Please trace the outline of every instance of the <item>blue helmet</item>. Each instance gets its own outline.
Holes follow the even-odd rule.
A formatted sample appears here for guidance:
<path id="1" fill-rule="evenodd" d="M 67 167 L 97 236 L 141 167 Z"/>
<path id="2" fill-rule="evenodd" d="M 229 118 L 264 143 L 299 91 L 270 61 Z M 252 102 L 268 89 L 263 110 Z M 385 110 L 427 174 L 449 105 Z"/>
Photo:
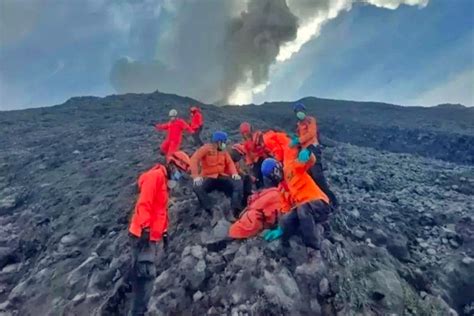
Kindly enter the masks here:
<path id="1" fill-rule="evenodd" d="M 227 133 L 226 133 L 222 131 L 217 131 L 212 134 L 212 142 L 216 143 L 219 142 L 226 142 L 227 140 Z"/>
<path id="2" fill-rule="evenodd" d="M 305 105 L 303 103 L 299 102 L 293 105 L 293 108 L 294 112 L 305 112 L 306 110 Z"/>
<path id="3" fill-rule="evenodd" d="M 261 171 L 263 176 L 268 177 L 273 173 L 274 169 L 278 167 L 278 161 L 272 158 L 266 158 L 263 162 L 261 166 Z"/>

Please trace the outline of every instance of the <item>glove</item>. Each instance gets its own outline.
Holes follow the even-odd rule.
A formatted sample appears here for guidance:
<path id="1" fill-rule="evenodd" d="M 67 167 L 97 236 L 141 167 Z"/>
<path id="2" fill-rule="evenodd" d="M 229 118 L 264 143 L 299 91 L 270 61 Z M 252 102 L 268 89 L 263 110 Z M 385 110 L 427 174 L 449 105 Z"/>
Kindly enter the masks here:
<path id="1" fill-rule="evenodd" d="M 199 186 L 202 185 L 203 181 L 203 177 L 197 176 L 199 177 L 194 178 L 193 183 L 195 186 Z"/>
<path id="2" fill-rule="evenodd" d="M 305 163 L 309 161 L 311 154 L 311 152 L 307 149 L 305 148 L 300 151 L 298 155 L 298 161 Z"/>
<path id="3" fill-rule="evenodd" d="M 168 237 L 169 239 L 167 232 L 165 232 L 162 237 L 163 246 L 163 250 L 166 251 L 168 248 L 168 244 L 169 242 Z"/>
<path id="4" fill-rule="evenodd" d="M 264 235 L 264 240 L 270 242 L 277 239 L 281 237 L 283 233 L 283 230 L 279 226 L 275 229 L 267 231 Z"/>
<path id="5" fill-rule="evenodd" d="M 241 176 L 238 174 L 234 174 L 233 176 L 232 174 L 232 179 L 235 180 L 241 180 Z"/>
<path id="6" fill-rule="evenodd" d="M 290 147 L 292 148 L 298 146 L 300 143 L 299 139 L 297 135 L 292 135 L 291 138 Z"/>

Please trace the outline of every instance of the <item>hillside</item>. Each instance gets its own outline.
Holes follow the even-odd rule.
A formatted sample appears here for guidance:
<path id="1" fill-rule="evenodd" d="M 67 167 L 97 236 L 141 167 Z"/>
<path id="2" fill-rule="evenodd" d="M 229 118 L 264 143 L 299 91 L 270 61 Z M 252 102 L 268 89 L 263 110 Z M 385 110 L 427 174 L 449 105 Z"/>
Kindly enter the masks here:
<path id="1" fill-rule="evenodd" d="M 391 313 L 409 315 L 473 315 L 474 308 L 474 178 L 472 109 L 410 108 L 309 98 L 304 101 L 318 117 L 327 146 L 324 152 L 328 177 L 342 207 L 332 218 L 333 238 L 325 240 L 316 264 L 308 264 L 305 251 L 299 239 L 293 239 L 290 253 L 282 253 L 277 242 L 267 243 L 260 238 L 226 244 L 222 242 L 222 234 L 228 225 L 221 212 L 208 217 L 198 206 L 189 181 L 183 180 L 170 203 L 170 251 L 161 254 L 157 263 L 158 274 L 150 304 L 150 315 L 386 315 Z M 150 94 L 127 94 L 103 98 L 79 97 L 54 107 L 0 113 L 0 314 L 9 315 L 126 315 L 130 304 L 130 286 L 126 280 L 130 256 L 127 232 L 128 219 L 136 199 L 136 177 L 159 159 L 157 150 L 163 135 L 154 131 L 153 124 L 166 118 L 171 105 L 183 114 L 195 100 L 157 92 Z M 202 106 L 206 123 L 202 138 L 208 139 L 212 130 L 223 129 L 236 141 L 240 122 L 247 120 L 260 128 L 282 128 L 290 131 L 294 123 L 291 110 L 284 102 L 262 106 L 232 107 Z M 224 212 L 228 210 L 227 202 L 216 195 L 217 206 Z M 185 141 L 185 150 L 191 154 L 195 148 Z"/>

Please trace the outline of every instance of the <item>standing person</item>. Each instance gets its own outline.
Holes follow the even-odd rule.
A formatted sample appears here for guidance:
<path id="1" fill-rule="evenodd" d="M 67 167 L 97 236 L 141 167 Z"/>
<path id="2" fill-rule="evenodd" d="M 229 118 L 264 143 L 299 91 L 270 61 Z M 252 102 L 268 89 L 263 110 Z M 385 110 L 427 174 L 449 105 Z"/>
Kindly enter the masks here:
<path id="1" fill-rule="evenodd" d="M 296 233 L 301 235 L 310 255 L 314 254 L 314 250 L 319 250 L 322 236 L 322 232 L 318 231 L 317 224 L 327 222 L 330 211 L 329 199 L 321 189 L 315 183 L 307 172 L 316 161 L 316 157 L 308 149 L 304 149 L 299 152 L 296 148 L 289 148 L 285 152 L 283 165 L 272 158 L 267 158 L 262 165 L 262 170 L 263 174 L 274 182 L 278 182 L 283 183 L 288 195 L 286 199 L 291 201 L 293 209 L 282 216 L 279 222 L 280 226 L 273 230 L 266 233 L 264 238 L 269 241 L 273 240 L 282 236 L 282 242 L 284 246 L 288 246 L 290 237 Z"/>
<path id="2" fill-rule="evenodd" d="M 316 158 L 316 162 L 309 171 L 310 175 L 316 183 L 330 199 L 330 203 L 334 208 L 338 208 L 338 202 L 336 197 L 329 187 L 323 171 L 321 146 L 319 140 L 319 132 L 315 118 L 306 114 L 306 109 L 303 103 L 296 103 L 293 108 L 295 114 L 298 120 L 297 125 L 297 135 L 292 138 L 290 146 L 294 147 L 298 147 L 302 149 L 307 149 L 313 153 Z"/>
<path id="3" fill-rule="evenodd" d="M 240 213 L 242 208 L 241 204 L 242 200 L 242 181 L 230 156 L 226 150 L 227 134 L 221 131 L 215 131 L 212 136 L 212 142 L 204 145 L 200 148 L 192 155 L 190 163 L 191 173 L 194 184 L 194 190 L 202 208 L 212 215 L 212 202 L 209 196 L 209 193 L 216 190 L 221 191 L 231 198 L 231 206 L 235 215 Z"/>
<path id="4" fill-rule="evenodd" d="M 263 177 L 261 171 L 261 165 L 264 159 L 268 156 L 264 146 L 263 135 L 261 131 L 257 130 L 253 130 L 251 125 L 247 122 L 243 122 L 239 129 L 243 139 L 243 144 L 245 148 L 246 156 L 246 163 L 252 167 L 253 173 L 256 179 L 255 184 L 258 190 L 264 186 Z"/>
<path id="5" fill-rule="evenodd" d="M 204 144 L 203 143 L 200 137 L 203 127 L 203 118 L 200 107 L 194 106 L 190 108 L 190 126 L 193 131 L 192 133 L 194 142 L 194 145 L 202 146 Z"/>
<path id="6" fill-rule="evenodd" d="M 132 265 L 133 287 L 134 299 L 133 297 L 132 315 L 145 315 L 156 275 L 155 261 L 157 250 L 157 245 L 161 240 L 163 243 L 163 249 L 166 251 L 168 240 L 167 241 L 168 217 L 167 209 L 168 199 L 168 186 L 170 186 L 170 181 L 175 181 L 179 180 L 183 173 L 189 171 L 189 157 L 183 152 L 178 151 L 168 156 L 166 165 L 158 164 L 139 176 L 138 185 L 140 193 L 130 223 L 129 230 L 132 247 Z"/>
<path id="7" fill-rule="evenodd" d="M 166 157 L 179 150 L 182 141 L 182 137 L 183 131 L 192 132 L 191 127 L 182 119 L 177 117 L 178 112 L 174 109 L 169 111 L 169 116 L 170 120 L 166 123 L 156 125 L 155 128 L 158 131 L 167 131 L 167 135 L 160 148 L 162 154 Z"/>

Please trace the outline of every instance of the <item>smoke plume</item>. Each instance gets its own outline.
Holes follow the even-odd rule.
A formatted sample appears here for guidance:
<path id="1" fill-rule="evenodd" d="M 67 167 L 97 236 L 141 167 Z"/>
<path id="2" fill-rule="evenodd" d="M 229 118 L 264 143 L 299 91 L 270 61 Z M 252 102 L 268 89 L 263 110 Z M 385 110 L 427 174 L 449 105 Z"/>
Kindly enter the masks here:
<path id="1" fill-rule="evenodd" d="M 194 97 L 208 102 L 236 104 L 250 103 L 254 95 L 263 92 L 270 81 L 272 66 L 276 66 L 295 56 L 305 43 L 318 37 L 325 23 L 335 18 L 343 11 L 349 11 L 355 3 L 370 5 L 393 10 L 402 5 L 426 6 L 429 0 L 251 0 L 244 1 L 236 0 L 222 1 L 218 0 L 179 0 L 166 2 L 162 9 L 165 13 L 168 21 L 166 25 L 161 25 L 166 31 L 161 33 L 153 59 L 145 60 L 134 60 L 130 58 L 123 58 L 117 61 L 111 72 L 111 83 L 118 92 L 149 92 L 157 89 Z"/>

